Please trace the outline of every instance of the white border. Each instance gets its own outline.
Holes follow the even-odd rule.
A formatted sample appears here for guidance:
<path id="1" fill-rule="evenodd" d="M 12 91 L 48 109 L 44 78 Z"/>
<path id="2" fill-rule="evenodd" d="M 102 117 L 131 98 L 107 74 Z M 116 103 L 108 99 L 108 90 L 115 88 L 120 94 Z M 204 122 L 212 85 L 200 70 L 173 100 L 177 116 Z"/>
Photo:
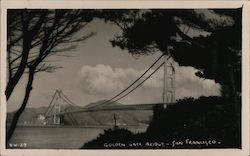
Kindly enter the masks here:
<path id="1" fill-rule="evenodd" d="M 1 6 L 1 110 L 1 137 L 0 135 L 1 140 L 0 144 L 1 146 L 1 155 L 49 155 L 84 155 L 102 155 L 106 156 L 119 154 L 120 156 L 129 155 L 173 155 L 171 156 L 180 155 L 210 155 L 217 155 L 236 156 L 240 155 L 245 156 L 249 155 L 249 84 L 249 72 L 250 74 L 249 65 L 249 27 L 249 1 L 178 1 L 105 1 L 53 1 L 43 0 L 37 1 L 25 0 L 2 1 Z M 6 14 L 7 8 L 60 8 L 71 9 L 104 8 L 102 9 L 113 8 L 237 8 L 243 6 L 243 40 L 242 59 L 243 77 L 242 86 L 243 86 L 242 99 L 242 150 L 236 149 L 205 149 L 201 150 L 195 149 L 182 150 L 178 149 L 154 150 L 41 150 L 35 150 L 25 149 L 17 150 L 5 149 L 5 126 L 6 105 L 6 101 L 4 93 L 6 81 L 6 41 L 7 37 L 6 30 Z"/>

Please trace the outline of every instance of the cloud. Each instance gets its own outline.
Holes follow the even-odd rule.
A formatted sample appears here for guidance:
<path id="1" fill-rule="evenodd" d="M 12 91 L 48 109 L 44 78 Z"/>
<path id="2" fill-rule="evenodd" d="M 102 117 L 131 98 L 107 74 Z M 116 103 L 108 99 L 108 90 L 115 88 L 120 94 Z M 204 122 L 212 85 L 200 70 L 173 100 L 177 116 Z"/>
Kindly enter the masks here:
<path id="1" fill-rule="evenodd" d="M 197 70 L 191 67 L 179 67 L 176 71 L 176 97 L 180 99 L 180 98 L 194 96 L 192 97 L 206 96 L 215 95 L 219 95 L 220 93 L 220 85 L 214 82 L 214 80 L 208 80 L 199 78 L 195 76 L 195 73 Z"/>
<path id="2" fill-rule="evenodd" d="M 91 95 L 97 98 L 108 98 L 113 96 L 121 91 L 129 85 L 142 74 L 146 70 L 138 70 L 131 68 L 112 68 L 110 65 L 99 64 L 95 66 L 90 66 L 86 65 L 82 67 L 79 73 L 80 79 L 80 85 L 81 91 L 85 94 Z M 194 97 L 215 95 L 219 95 L 220 85 L 216 84 L 213 80 L 206 80 L 198 78 L 194 74 L 197 70 L 191 67 L 179 67 L 178 65 L 175 67 L 176 71 L 175 79 L 176 93 L 176 98 L 179 99 L 192 96 Z M 162 93 L 163 75 L 163 69 L 161 69 L 157 72 L 140 87 L 132 94 L 128 97 L 126 101 L 130 103 L 138 103 L 161 102 Z"/>
<path id="3" fill-rule="evenodd" d="M 81 68 L 80 75 L 81 87 L 85 93 L 90 94 L 98 94 L 107 95 L 115 91 L 117 91 L 122 90 L 125 86 L 127 84 L 132 80 L 135 79 L 138 74 L 137 71 L 131 68 L 121 69 L 123 68 L 116 68 L 114 69 L 107 65 L 97 64 L 99 65 L 93 66 L 84 66 Z"/>

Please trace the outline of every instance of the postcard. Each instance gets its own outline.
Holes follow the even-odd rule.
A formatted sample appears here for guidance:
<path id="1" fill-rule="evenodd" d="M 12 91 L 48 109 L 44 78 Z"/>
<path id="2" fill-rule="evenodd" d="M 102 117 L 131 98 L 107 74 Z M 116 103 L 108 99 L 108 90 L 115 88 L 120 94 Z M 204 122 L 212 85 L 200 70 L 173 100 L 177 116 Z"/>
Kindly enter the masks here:
<path id="1" fill-rule="evenodd" d="M 249 18 L 249 2 L 245 1 L 166 1 L 27 1 L 2 1 L 1 6 L 1 155 L 129 155 L 240 155 L 245 156 L 249 155 Z"/>

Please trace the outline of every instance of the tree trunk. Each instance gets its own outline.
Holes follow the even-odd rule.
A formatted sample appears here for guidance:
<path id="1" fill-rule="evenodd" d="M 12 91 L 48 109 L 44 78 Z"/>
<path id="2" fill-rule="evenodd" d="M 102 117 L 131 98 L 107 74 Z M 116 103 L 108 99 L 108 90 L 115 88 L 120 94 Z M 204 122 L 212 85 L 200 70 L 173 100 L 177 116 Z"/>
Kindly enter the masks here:
<path id="1" fill-rule="evenodd" d="M 29 69 L 29 76 L 27 84 L 24 98 L 21 106 L 18 110 L 19 111 L 15 112 L 14 116 L 11 123 L 9 130 L 8 129 L 7 134 L 6 143 L 8 143 L 9 142 L 16 128 L 19 118 L 26 107 L 27 104 L 29 99 L 30 94 L 32 89 L 32 85 L 34 77 L 35 72 L 33 68 L 31 69 Z"/>
<path id="2" fill-rule="evenodd" d="M 31 46 L 31 39 L 28 37 L 27 36 L 24 40 L 23 46 L 22 57 L 22 58 L 17 71 L 13 77 L 11 78 L 10 78 L 5 91 L 6 99 L 8 100 L 10 97 L 15 87 L 19 81 L 23 74 L 25 70 L 28 59 L 29 53 Z M 9 68 L 11 68 L 10 66 Z"/>

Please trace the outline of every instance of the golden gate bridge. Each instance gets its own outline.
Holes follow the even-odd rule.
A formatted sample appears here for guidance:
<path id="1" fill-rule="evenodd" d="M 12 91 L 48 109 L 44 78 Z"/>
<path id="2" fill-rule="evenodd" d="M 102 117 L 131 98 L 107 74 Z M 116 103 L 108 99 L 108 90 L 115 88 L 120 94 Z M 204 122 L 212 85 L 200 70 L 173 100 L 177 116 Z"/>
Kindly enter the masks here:
<path id="1" fill-rule="evenodd" d="M 57 125 L 61 125 L 61 118 L 67 115 L 73 125 L 78 125 L 77 121 L 74 117 L 75 113 L 85 112 L 106 111 L 117 111 L 128 110 L 132 111 L 141 110 L 152 110 L 155 105 L 162 105 L 166 109 L 168 105 L 171 105 L 175 103 L 175 70 L 173 65 L 173 61 L 170 57 L 165 54 L 162 54 L 145 72 L 126 88 L 111 98 L 98 105 L 98 107 L 83 107 L 78 105 L 73 102 L 60 90 L 56 90 L 44 115 L 48 119 L 52 119 L 53 124 Z M 119 105 L 110 105 L 126 97 L 127 96 L 139 87 L 160 69 L 164 65 L 163 84 L 163 98 L 162 103 L 141 104 Z M 65 103 L 64 108 L 62 106 L 62 102 L 57 102 L 60 100 Z M 153 71 L 152 70 L 153 66 L 157 66 Z M 161 64 L 158 67 L 157 64 Z M 162 62 L 162 57 L 164 59 Z"/>

